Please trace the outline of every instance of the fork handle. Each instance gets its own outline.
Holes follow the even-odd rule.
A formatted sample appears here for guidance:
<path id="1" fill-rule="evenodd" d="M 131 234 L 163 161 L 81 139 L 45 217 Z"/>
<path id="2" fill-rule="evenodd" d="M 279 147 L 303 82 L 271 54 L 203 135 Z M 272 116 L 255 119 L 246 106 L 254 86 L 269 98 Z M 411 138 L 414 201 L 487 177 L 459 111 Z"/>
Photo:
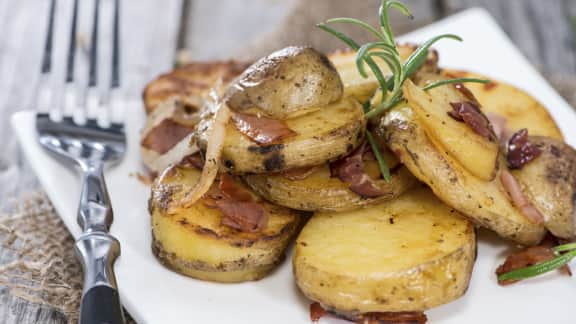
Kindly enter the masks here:
<path id="1" fill-rule="evenodd" d="M 116 281 L 113 268 L 114 263 L 120 252 L 120 245 L 117 239 L 107 233 L 101 232 L 90 232 L 79 237 L 75 244 L 76 252 L 82 264 L 84 275 L 84 288 L 81 303 L 79 324 L 124 324 L 125 322 L 118 293 Z"/>
<path id="2" fill-rule="evenodd" d="M 78 223 L 82 228 L 84 233 L 91 232 L 108 232 L 113 220 L 113 215 L 112 208 L 105 181 L 103 171 L 104 165 L 102 161 L 94 160 L 85 160 L 80 162 L 80 166 L 82 170 L 82 188 L 77 218 Z"/>

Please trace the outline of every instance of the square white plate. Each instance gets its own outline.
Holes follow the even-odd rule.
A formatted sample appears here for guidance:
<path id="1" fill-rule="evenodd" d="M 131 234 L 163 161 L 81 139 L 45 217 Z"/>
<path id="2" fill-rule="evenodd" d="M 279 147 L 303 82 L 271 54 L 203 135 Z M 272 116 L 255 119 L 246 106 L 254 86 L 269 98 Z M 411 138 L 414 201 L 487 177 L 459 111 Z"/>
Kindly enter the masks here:
<path id="1" fill-rule="evenodd" d="M 271 275 L 261 281 L 238 284 L 218 284 L 195 280 L 173 273 L 159 264 L 151 253 L 151 238 L 147 202 L 150 190 L 132 175 L 142 169 L 138 149 L 138 134 L 144 119 L 140 102 L 131 104 L 131 118 L 127 125 L 129 149 L 122 163 L 108 172 L 106 177 L 115 213 L 115 220 L 111 231 L 121 242 L 122 254 L 115 266 L 122 300 L 126 308 L 139 323 L 310 323 L 308 307 L 309 303 L 298 291 L 293 280 L 289 258 Z M 430 323 L 524 323 L 575 323 L 572 307 L 576 298 L 576 281 L 565 276 L 550 274 L 537 279 L 506 287 L 497 286 L 494 271 L 503 258 L 503 253 L 511 245 L 485 232 L 479 240 L 479 253 L 468 293 L 458 300 L 427 312 Z M 494 78 L 511 83 L 526 90 L 547 106 L 571 145 L 576 147 L 576 115 L 570 106 L 561 98 L 516 49 L 488 13 L 480 9 L 471 9 L 404 36 L 401 41 L 420 42 L 441 33 L 455 33 L 465 38 L 463 43 L 447 40 L 437 43 L 442 65 L 480 72 Z M 56 209 L 74 236 L 79 234 L 76 218 L 80 184 L 77 175 L 46 154 L 36 141 L 33 112 L 22 112 L 13 116 L 13 125 L 25 153 Z M 323 322 L 336 321 L 323 318 Z"/>

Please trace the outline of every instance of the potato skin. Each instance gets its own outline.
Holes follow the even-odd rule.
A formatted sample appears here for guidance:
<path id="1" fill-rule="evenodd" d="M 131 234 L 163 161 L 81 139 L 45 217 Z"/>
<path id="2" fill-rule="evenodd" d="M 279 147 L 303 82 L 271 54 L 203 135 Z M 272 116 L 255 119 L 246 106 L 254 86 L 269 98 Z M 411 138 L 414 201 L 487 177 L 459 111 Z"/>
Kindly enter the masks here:
<path id="1" fill-rule="evenodd" d="M 453 104 L 457 103 L 475 101 L 473 97 L 469 98 L 465 95 L 452 84 L 442 86 L 426 91 L 415 85 L 411 80 L 407 80 L 403 87 L 403 93 L 408 103 L 428 137 L 438 149 L 444 151 L 456 160 L 473 175 L 483 180 L 489 181 L 493 179 L 497 172 L 499 153 L 499 144 L 496 136 L 488 125 L 487 129 L 489 134 L 487 138 L 476 133 L 470 125 L 452 118 L 449 114 L 454 111 Z M 420 83 L 445 79 L 437 74 L 422 74 Z M 487 121 L 485 116 L 480 117 Z"/>
<path id="2" fill-rule="evenodd" d="M 338 213 L 321 213 L 314 215 L 303 229 L 296 242 L 293 260 L 293 269 L 297 285 L 307 297 L 322 304 L 326 309 L 354 318 L 364 313 L 375 312 L 423 311 L 459 298 L 467 289 L 475 259 L 476 249 L 475 231 L 472 224 L 435 198 L 428 188 L 420 187 L 409 191 L 395 200 L 350 212 Z"/>
<path id="3" fill-rule="evenodd" d="M 175 271 L 197 279 L 221 282 L 237 282 L 260 279 L 283 260 L 285 249 L 305 218 L 302 213 L 269 204 L 264 201 L 260 202 L 269 214 L 269 223 L 263 231 L 251 233 L 241 232 L 220 224 L 221 213 L 215 209 L 208 208 L 200 201 L 189 208 L 184 208 L 173 214 L 167 212 L 168 203 L 181 198 L 183 194 L 198 178 L 200 173 L 197 169 L 175 166 L 168 169 L 153 185 L 149 206 L 151 217 L 153 242 L 152 251 L 161 263 Z"/>
<path id="4" fill-rule="evenodd" d="M 552 138 L 540 136 L 531 136 L 529 140 L 541 150 L 541 155 L 518 170 L 512 170 L 513 175 L 520 185 L 524 193 L 544 217 L 546 227 L 554 236 L 566 239 L 574 238 L 576 234 L 575 224 L 576 210 L 576 151 L 564 142 Z"/>
<path id="5" fill-rule="evenodd" d="M 486 113 L 491 112 L 499 114 L 507 119 L 507 126 L 514 132 L 526 127 L 531 135 L 546 136 L 561 140 L 563 139 L 562 133 L 552 117 L 544 106 L 529 94 L 524 91 L 509 84 L 495 80 L 483 75 L 466 71 L 444 69 L 441 74 L 451 78 L 461 77 L 487 79 L 491 81 L 489 84 L 466 83 L 466 87 L 471 91 L 476 98 L 482 105 L 481 109 Z"/>
<path id="6" fill-rule="evenodd" d="M 283 171 L 301 167 L 313 166 L 336 160 L 355 149 L 364 139 L 366 123 L 361 105 L 354 98 L 344 98 L 317 111 L 301 116 L 289 119 L 285 121 L 288 127 L 298 134 L 293 137 L 287 138 L 280 143 L 268 145 L 258 145 L 241 133 L 237 129 L 232 123 L 227 124 L 226 137 L 222 153 L 221 165 L 225 171 L 236 174 L 253 173 L 266 173 Z M 206 128 L 199 130 L 198 146 L 202 149 L 206 149 L 209 123 Z"/>
<path id="7" fill-rule="evenodd" d="M 530 222 L 509 200 L 498 176 L 490 182 L 481 180 L 473 176 L 447 155 L 438 151 L 428 138 L 417 121 L 410 107 L 403 106 L 392 109 L 382 120 L 379 130 L 386 139 L 390 148 L 400 159 L 405 166 L 421 181 L 427 184 L 442 201 L 465 215 L 478 224 L 494 231 L 503 237 L 525 245 L 534 245 L 540 242 L 545 234 L 545 228 L 541 225 Z"/>
<path id="8" fill-rule="evenodd" d="M 290 46 L 275 52 L 261 59 L 248 68 L 235 80 L 228 87 L 224 95 L 224 100 L 231 109 L 240 112 L 257 108 L 259 113 L 274 119 L 285 119 L 303 114 L 334 102 L 340 99 L 343 93 L 343 86 L 339 75 L 334 66 L 325 55 L 310 47 Z"/>
<path id="9" fill-rule="evenodd" d="M 385 195 L 375 198 L 365 198 L 351 191 L 347 184 L 336 178 L 330 177 L 330 170 L 328 165 L 322 165 L 310 175 L 304 179 L 298 180 L 291 180 L 280 174 L 268 175 L 247 175 L 243 177 L 246 183 L 256 192 L 267 200 L 279 205 L 299 210 L 328 212 L 333 211 L 346 211 L 394 199 L 416 184 L 417 180 L 405 167 L 401 166 L 391 174 L 391 181 L 388 183 L 383 180 L 375 180 L 376 184 L 385 191 Z"/>

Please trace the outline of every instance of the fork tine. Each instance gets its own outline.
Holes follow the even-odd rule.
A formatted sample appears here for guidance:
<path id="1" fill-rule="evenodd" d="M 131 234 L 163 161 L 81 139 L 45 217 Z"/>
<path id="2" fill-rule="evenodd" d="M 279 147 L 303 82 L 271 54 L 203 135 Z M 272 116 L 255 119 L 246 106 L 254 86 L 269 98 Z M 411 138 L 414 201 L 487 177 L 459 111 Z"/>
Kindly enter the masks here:
<path id="1" fill-rule="evenodd" d="M 47 32 L 44 48 L 41 69 L 41 74 L 46 74 L 51 72 L 52 51 L 53 45 L 53 39 L 54 21 L 56 2 L 56 0 L 51 0 L 49 14 Z"/>
<path id="2" fill-rule="evenodd" d="M 99 107 L 100 105 L 99 101 L 100 99 L 98 89 L 98 50 L 99 30 L 100 0 L 94 0 L 94 6 L 91 39 L 89 53 L 89 71 L 85 107 L 87 117 L 97 119 Z"/>
<path id="3" fill-rule="evenodd" d="M 111 81 L 110 88 L 113 89 L 120 87 L 120 59 L 119 36 L 120 11 L 119 4 L 119 0 L 114 0 L 113 28 L 112 53 L 112 66 Z"/>
<path id="4" fill-rule="evenodd" d="M 121 103 L 120 92 L 121 79 L 120 78 L 120 0 L 114 0 L 113 17 L 112 42 L 111 76 L 110 84 L 109 107 L 109 112 L 110 120 L 115 123 L 120 124 L 123 119 L 124 109 Z"/>
<path id="5" fill-rule="evenodd" d="M 34 101 L 37 109 L 40 111 L 45 112 L 49 109 L 51 98 L 50 87 L 49 83 L 50 83 L 49 77 L 51 72 L 52 66 L 53 33 L 55 16 L 56 0 L 51 0 L 48 19 L 47 32 L 43 50 L 41 66 L 41 74 Z"/>
<path id="6" fill-rule="evenodd" d="M 66 68 L 64 94 L 64 106 L 63 108 L 65 116 L 71 115 L 75 112 L 77 104 L 77 95 L 74 82 L 75 74 L 75 59 L 77 47 L 77 35 L 78 5 L 78 0 L 74 0 L 72 12 L 70 29 L 68 49 L 66 56 Z"/>
<path id="7" fill-rule="evenodd" d="M 66 65 L 66 82 L 71 84 L 74 80 L 74 76 L 75 58 L 77 38 L 77 27 L 78 5 L 78 0 L 74 0 L 71 25 L 69 45 L 68 49 Z"/>
<path id="8" fill-rule="evenodd" d="M 95 0 L 94 7 L 93 21 L 92 28 L 91 43 L 89 57 L 89 76 L 88 87 L 97 87 L 97 79 L 98 57 L 98 40 L 99 18 L 100 4 L 100 0 Z"/>

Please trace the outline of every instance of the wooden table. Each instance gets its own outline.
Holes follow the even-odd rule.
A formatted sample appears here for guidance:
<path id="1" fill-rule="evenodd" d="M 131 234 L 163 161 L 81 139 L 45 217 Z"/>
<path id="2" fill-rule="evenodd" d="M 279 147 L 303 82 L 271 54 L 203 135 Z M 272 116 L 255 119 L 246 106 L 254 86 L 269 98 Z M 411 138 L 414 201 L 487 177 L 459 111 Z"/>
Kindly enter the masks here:
<path id="1" fill-rule="evenodd" d="M 292 12 L 309 14 L 309 8 L 320 8 L 330 1 L 330 8 L 345 4 L 348 0 L 293 0 L 293 2 L 276 0 L 123 0 L 122 5 L 122 61 L 123 89 L 126 97 L 137 98 L 144 84 L 156 75 L 171 68 L 176 57 L 197 59 L 226 58 L 252 50 L 258 52 L 258 42 L 253 41 L 261 37 L 280 37 L 272 31 L 294 22 Z M 37 182 L 18 152 L 9 124 L 9 117 L 12 112 L 32 108 L 32 95 L 37 81 L 49 0 L 0 0 L 0 117 L 0 138 L 5 146 L 0 157 L 0 208 L 12 197 L 19 197 L 22 193 L 38 188 Z M 576 72 L 576 0 L 407 0 L 417 17 L 410 25 L 402 24 L 396 30 L 405 31 L 438 19 L 455 11 L 480 5 L 491 12 L 511 38 L 531 61 L 545 72 L 570 77 Z M 0 323 L 62 323 L 66 320 L 53 310 L 12 296 L 8 290 L 0 287 Z M 67 41 L 67 18 L 72 0 L 59 0 L 57 10 L 56 61 L 64 55 L 63 49 Z M 80 71 L 86 64 L 85 52 L 89 33 L 90 10 L 93 2 L 84 0 L 81 9 L 82 23 L 78 40 L 82 48 L 79 60 Z M 282 39 L 298 40 L 302 33 L 298 28 L 292 28 L 295 35 L 281 35 Z M 62 80 L 62 72 L 55 74 L 54 81 Z M 4 254 L 0 252 L 0 264 L 5 261 Z M 104 6 L 109 5 L 109 0 L 103 0 Z M 104 41 L 109 36 L 105 34 L 101 36 Z M 490 50 L 490 44 L 486 44 L 486 50 Z M 183 47 L 186 51 L 176 51 Z"/>

